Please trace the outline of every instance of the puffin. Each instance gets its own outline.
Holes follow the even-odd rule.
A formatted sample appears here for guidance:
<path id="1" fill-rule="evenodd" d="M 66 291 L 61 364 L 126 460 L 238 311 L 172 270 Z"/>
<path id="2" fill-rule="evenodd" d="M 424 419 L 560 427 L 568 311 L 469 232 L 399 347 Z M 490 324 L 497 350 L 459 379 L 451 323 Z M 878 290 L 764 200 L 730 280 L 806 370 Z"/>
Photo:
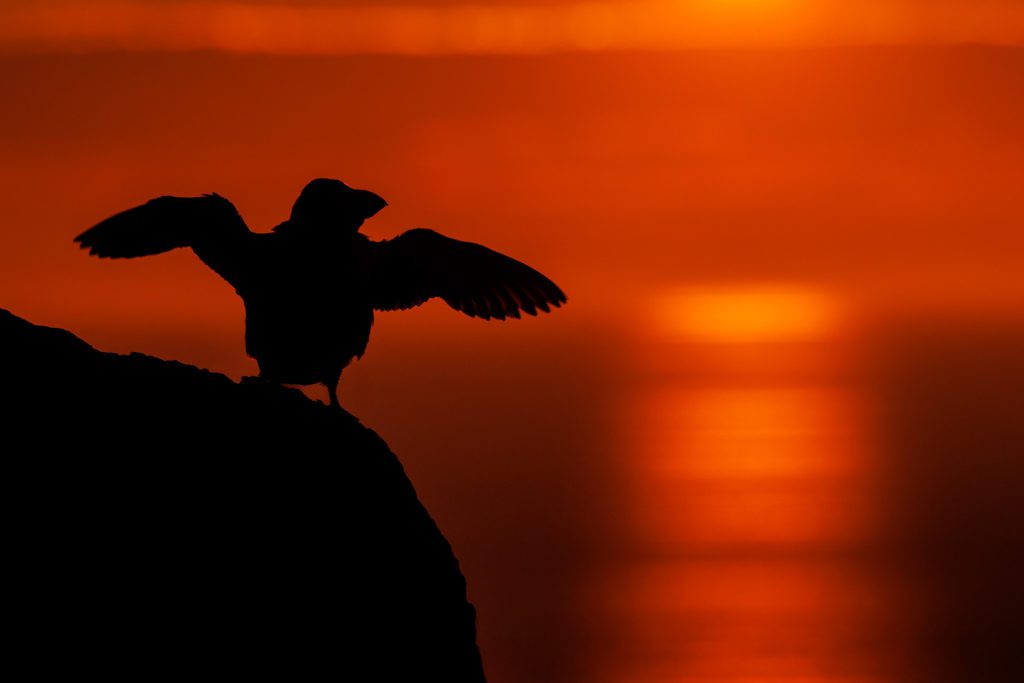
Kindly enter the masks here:
<path id="1" fill-rule="evenodd" d="M 237 291 L 245 306 L 245 350 L 258 363 L 260 379 L 280 384 L 326 385 L 331 406 L 339 408 L 337 389 L 343 370 L 367 349 L 375 312 L 410 309 L 438 297 L 455 310 L 483 320 L 506 320 L 546 313 L 566 303 L 567 297 L 552 280 L 524 263 L 479 244 L 450 238 L 427 228 L 413 228 L 389 240 L 375 241 L 360 232 L 361 225 L 388 204 L 372 191 L 352 188 L 337 179 L 319 178 L 307 183 L 295 202 L 288 219 L 265 233 L 251 231 L 231 201 L 215 193 L 194 197 L 162 196 L 109 217 L 73 239 L 81 248 L 100 258 L 135 258 L 187 247 Z"/>

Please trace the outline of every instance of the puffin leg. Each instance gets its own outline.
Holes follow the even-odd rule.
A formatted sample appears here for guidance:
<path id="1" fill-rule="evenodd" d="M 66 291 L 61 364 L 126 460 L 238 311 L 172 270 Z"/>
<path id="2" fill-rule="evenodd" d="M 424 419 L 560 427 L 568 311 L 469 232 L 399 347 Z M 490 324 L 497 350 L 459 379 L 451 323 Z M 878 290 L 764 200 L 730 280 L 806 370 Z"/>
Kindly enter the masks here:
<path id="1" fill-rule="evenodd" d="M 322 382 L 326 385 L 330 401 L 329 405 L 332 407 L 341 409 L 337 394 L 337 388 L 340 381 L 341 372 L 340 369 L 337 373 L 333 373 Z"/>

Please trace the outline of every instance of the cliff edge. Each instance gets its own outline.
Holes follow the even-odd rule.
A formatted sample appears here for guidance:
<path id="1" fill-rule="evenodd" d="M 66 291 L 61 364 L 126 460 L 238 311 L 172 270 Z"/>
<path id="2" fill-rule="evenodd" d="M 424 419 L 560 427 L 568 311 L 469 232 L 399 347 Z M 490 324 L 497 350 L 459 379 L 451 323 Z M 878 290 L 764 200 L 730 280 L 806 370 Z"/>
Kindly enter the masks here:
<path id="1" fill-rule="evenodd" d="M 99 674 L 105 678 L 143 680 L 166 676 L 197 678 L 257 676 L 272 680 L 432 681 L 484 681 L 475 635 L 475 611 L 466 599 L 466 585 L 450 547 L 418 499 L 399 462 L 384 441 L 350 415 L 309 400 L 298 391 L 261 383 L 237 384 L 222 375 L 139 354 L 121 355 L 99 352 L 65 330 L 39 327 L 0 309 L 0 429 L 7 495 L 5 610 L 12 668 L 46 674 Z"/>

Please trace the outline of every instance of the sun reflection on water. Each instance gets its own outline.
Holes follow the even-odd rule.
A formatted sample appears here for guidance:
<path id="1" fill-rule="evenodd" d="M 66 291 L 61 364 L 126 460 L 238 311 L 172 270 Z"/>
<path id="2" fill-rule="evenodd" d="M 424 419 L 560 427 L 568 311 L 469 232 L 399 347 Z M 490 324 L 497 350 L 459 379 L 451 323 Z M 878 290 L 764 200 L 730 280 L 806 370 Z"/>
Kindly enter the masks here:
<path id="1" fill-rule="evenodd" d="M 859 536 L 865 523 L 864 494 L 861 484 L 867 466 L 853 398 L 836 388 L 798 386 L 712 387 L 679 385 L 650 389 L 637 405 L 639 416 L 636 473 L 643 503 L 636 511 L 639 534 L 667 548 L 743 547 L 753 544 L 826 544 Z"/>
<path id="2" fill-rule="evenodd" d="M 850 358 L 841 304 L 833 297 L 808 289 L 770 287 L 671 292 L 661 348 L 641 356 L 647 364 L 625 404 L 624 479 L 629 487 L 627 532 L 634 545 L 631 560 L 616 564 L 601 587 L 614 622 L 622 625 L 610 667 L 598 679 L 619 682 L 813 683 L 893 682 L 893 661 L 899 654 L 899 640 L 884 636 L 892 604 L 885 580 L 863 559 L 876 531 L 874 492 L 876 461 L 869 419 L 861 392 L 842 370 Z M 698 351 L 709 361 L 700 373 L 679 372 L 674 356 Z M 744 347 L 743 363 L 715 362 L 734 357 L 737 345 Z"/>

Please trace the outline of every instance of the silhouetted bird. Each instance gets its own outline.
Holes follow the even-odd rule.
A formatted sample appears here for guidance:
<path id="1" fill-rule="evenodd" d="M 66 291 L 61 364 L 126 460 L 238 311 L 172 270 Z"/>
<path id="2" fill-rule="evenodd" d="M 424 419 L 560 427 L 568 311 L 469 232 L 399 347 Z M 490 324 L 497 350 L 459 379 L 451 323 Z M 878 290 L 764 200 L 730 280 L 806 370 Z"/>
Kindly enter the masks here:
<path id="1" fill-rule="evenodd" d="M 260 377 L 284 384 L 326 384 L 332 405 L 337 406 L 337 385 L 343 369 L 366 350 L 375 310 L 408 309 L 437 296 L 466 315 L 490 319 L 520 318 L 520 311 L 533 315 L 565 303 L 565 295 L 549 278 L 520 262 L 482 246 L 452 239 L 428 229 L 412 229 L 391 240 L 376 242 L 357 232 L 363 223 L 387 205 L 383 199 L 370 191 L 353 189 L 335 179 L 315 179 L 305 187 L 293 206 L 290 218 L 267 233 L 252 233 L 230 201 L 216 194 L 193 197 L 160 197 L 107 219 L 74 239 L 94 256 L 118 258 L 157 254 L 179 247 L 190 247 L 204 263 L 229 282 L 244 301 L 246 313 L 246 351 L 259 362 Z"/>

